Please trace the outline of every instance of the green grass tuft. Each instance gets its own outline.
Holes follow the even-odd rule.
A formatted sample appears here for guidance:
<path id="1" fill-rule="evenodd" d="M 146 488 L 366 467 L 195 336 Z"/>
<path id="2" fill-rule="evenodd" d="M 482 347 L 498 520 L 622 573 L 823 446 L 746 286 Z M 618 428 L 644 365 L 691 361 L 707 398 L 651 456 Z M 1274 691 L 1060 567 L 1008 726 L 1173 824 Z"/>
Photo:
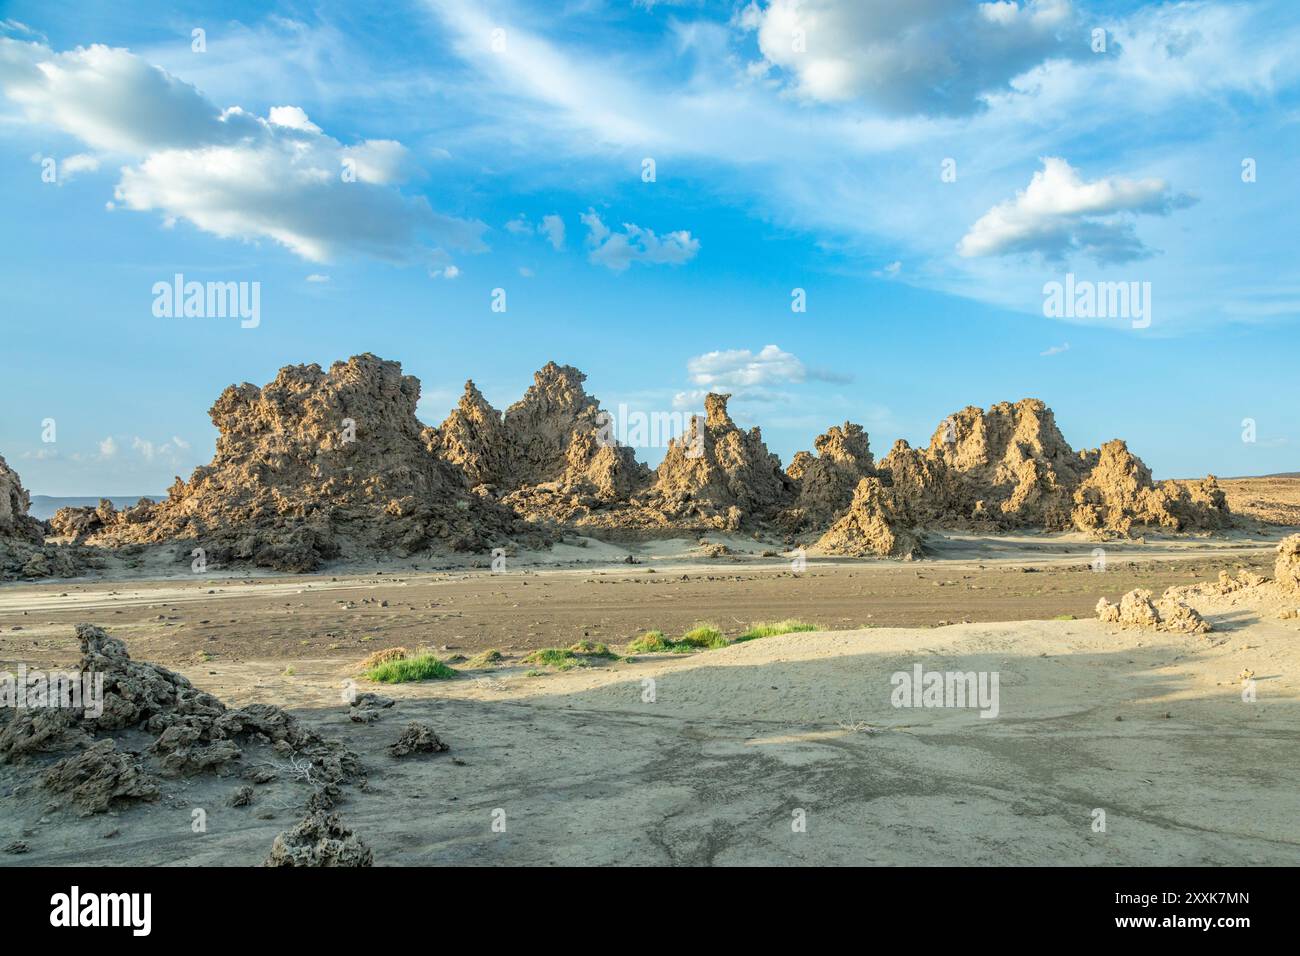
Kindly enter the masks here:
<path id="1" fill-rule="evenodd" d="M 700 625 L 682 635 L 675 643 L 688 645 L 688 647 L 713 649 L 726 646 L 728 642 L 719 629 L 710 625 Z"/>
<path id="2" fill-rule="evenodd" d="M 499 663 L 504 659 L 502 653 L 496 649 L 487 649 L 474 656 L 466 661 L 466 666 L 473 669 L 489 667 Z"/>
<path id="3" fill-rule="evenodd" d="M 422 653 L 417 656 L 387 661 L 376 665 L 365 672 L 364 676 L 370 680 L 381 683 L 397 683 L 438 679 L 447 679 L 459 676 L 456 671 L 430 653 Z"/>
<path id="4" fill-rule="evenodd" d="M 745 632 L 736 638 L 734 642 L 743 642 L 761 638 L 799 632 L 806 632 L 818 630 L 816 625 L 792 619 L 782 621 L 753 625 Z"/>
<path id="5" fill-rule="evenodd" d="M 606 644 L 584 640 L 575 643 L 568 648 L 545 648 L 532 652 L 524 658 L 525 663 L 541 664 L 560 670 L 567 670 L 577 667 L 587 667 L 592 658 L 617 659 L 618 655 L 610 651 Z"/>
<path id="6" fill-rule="evenodd" d="M 640 635 L 627 645 L 626 650 L 627 654 L 664 652 L 670 650 L 670 643 L 665 638 L 661 631 L 653 630 Z"/>

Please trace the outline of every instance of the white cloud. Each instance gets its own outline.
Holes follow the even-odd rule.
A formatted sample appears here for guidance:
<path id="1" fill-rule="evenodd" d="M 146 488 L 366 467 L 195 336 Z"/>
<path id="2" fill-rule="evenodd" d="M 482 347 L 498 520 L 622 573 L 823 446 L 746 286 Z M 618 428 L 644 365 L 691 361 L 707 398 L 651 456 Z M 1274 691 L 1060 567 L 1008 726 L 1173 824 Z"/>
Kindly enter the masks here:
<path id="1" fill-rule="evenodd" d="M 1160 178 L 1132 179 L 1110 177 L 1088 182 L 1063 158 L 1044 157 L 1043 169 L 1035 172 L 1028 187 L 1011 199 L 998 204 L 977 220 L 958 244 L 958 253 L 966 258 L 1036 252 L 1056 261 L 1075 251 L 1101 262 L 1122 262 L 1149 256 L 1150 252 L 1137 236 L 1132 217 L 1138 214 L 1167 215 L 1171 210 L 1190 204 L 1190 197 L 1172 195 L 1166 182 Z"/>
<path id="2" fill-rule="evenodd" d="M 680 265 L 693 259 L 700 247 L 700 241 L 692 237 L 689 231 L 679 230 L 658 236 L 651 230 L 626 222 L 621 232 L 612 232 L 593 209 L 579 216 L 588 229 L 587 245 L 590 249 L 589 260 L 617 272 L 625 271 L 633 263 Z"/>
<path id="3" fill-rule="evenodd" d="M 308 283 L 321 284 L 330 282 L 330 277 L 331 276 L 317 273 L 312 273 L 305 278 Z"/>
<path id="4" fill-rule="evenodd" d="M 426 239 L 467 250 L 481 250 L 482 224 L 439 215 L 423 197 L 409 198 L 391 187 L 404 179 L 409 156 L 401 144 L 391 140 L 370 140 L 346 146 L 322 132 L 299 106 L 275 106 L 264 119 L 234 106 L 220 111 L 196 89 L 126 50 L 97 45 L 58 54 L 39 44 L 0 38 L 0 89 L 23 109 L 28 121 L 55 126 L 98 149 L 140 157 L 139 165 L 124 168 L 115 192 L 115 207 L 160 213 L 167 224 L 183 219 L 222 238 L 271 239 L 310 261 L 326 261 L 347 250 L 391 261 L 409 261 Z"/>
<path id="5" fill-rule="evenodd" d="M 1070 344 L 1067 342 L 1059 346 L 1053 345 L 1039 354 L 1042 356 L 1052 356 L 1066 352 L 1070 349 Z"/>
<path id="6" fill-rule="evenodd" d="M 677 398 L 688 404 L 694 402 L 702 392 L 724 391 L 751 399 L 774 398 L 771 387 L 808 381 L 847 382 L 851 377 L 823 370 L 810 369 L 796 356 L 770 343 L 756 353 L 747 349 L 717 350 L 688 359 L 687 370 L 692 384 L 699 387 L 700 392 L 680 393 Z"/>
<path id="7" fill-rule="evenodd" d="M 873 275 L 880 278 L 892 279 L 897 278 L 901 271 L 902 267 L 901 261 L 894 261 L 889 263 L 880 269 L 873 272 Z"/>
<path id="8" fill-rule="evenodd" d="M 1083 34 L 1075 33 L 1073 48 L 1063 40 L 1074 18 L 1070 0 L 1011 0 L 973 5 L 967 0 L 772 0 L 764 5 L 752 2 L 738 14 L 737 25 L 756 32 L 758 47 L 766 61 L 792 74 L 796 91 L 811 99 L 827 102 L 862 98 L 888 112 L 902 114 L 967 114 L 977 110 L 986 92 L 1007 88 L 1010 79 L 1053 56 L 1084 52 Z"/>
<path id="9" fill-rule="evenodd" d="M 115 457 L 118 451 L 118 446 L 115 440 L 111 435 L 99 442 L 99 453 L 102 458 L 111 458 Z"/>

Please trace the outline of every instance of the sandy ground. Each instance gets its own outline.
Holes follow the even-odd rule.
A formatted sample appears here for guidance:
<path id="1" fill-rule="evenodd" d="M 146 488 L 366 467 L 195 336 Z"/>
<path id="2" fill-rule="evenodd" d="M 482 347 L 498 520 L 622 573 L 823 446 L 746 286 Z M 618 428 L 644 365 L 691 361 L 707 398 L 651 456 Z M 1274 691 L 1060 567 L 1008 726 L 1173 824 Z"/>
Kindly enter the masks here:
<path id="1" fill-rule="evenodd" d="M 230 704 L 277 703 L 363 755 L 369 786 L 348 788 L 338 812 L 374 850 L 377 864 L 875 864 L 1300 865 L 1300 750 L 1293 745 L 1300 708 L 1300 620 L 1278 617 L 1287 603 L 1274 596 L 1228 596 L 1199 607 L 1216 628 L 1202 638 L 1116 629 L 1092 620 L 1026 620 L 1090 610 L 1100 593 L 1115 599 L 1136 581 L 1179 583 L 1214 578 L 1220 568 L 1270 566 L 1271 540 L 1236 536 L 1111 547 L 1105 573 L 1081 570 L 1092 549 L 1074 541 L 952 541 L 948 556 L 910 566 L 878 562 L 818 566 L 796 576 L 782 565 L 661 563 L 620 568 L 535 568 L 517 577 L 474 572 L 7 587 L 0 591 L 0 632 L 5 662 L 74 659 L 70 622 L 90 619 L 125 639 L 136 658 L 181 661 L 177 669 Z M 21 839 L 30 852 L 0 856 L 0 864 L 257 864 L 277 833 L 299 820 L 307 786 L 288 779 L 260 788 L 250 807 L 225 806 L 241 779 L 214 777 L 167 781 L 159 801 L 84 820 L 56 807 L 14 767 L 0 768 L 0 847 Z M 652 655 L 569 671 L 539 673 L 518 658 L 534 642 L 565 645 L 587 632 L 610 642 L 675 618 L 689 623 L 731 611 L 738 622 L 801 616 L 834 629 L 768 638 L 692 655 Z M 360 656 L 391 641 L 386 619 L 407 643 L 470 640 L 476 620 L 511 653 L 503 666 L 447 681 L 377 688 L 399 702 L 375 725 L 351 723 L 342 697 Z M 920 664 L 927 670 L 997 673 L 1000 713 L 988 720 L 972 708 L 895 708 L 890 677 Z M 393 758 L 384 749 L 412 719 L 429 721 L 453 749 L 440 755 Z M 296 643 L 330 622 L 340 647 Z M 1254 671 L 1258 700 L 1242 701 L 1242 669 Z M 207 813 L 207 831 L 192 832 L 194 809 Z M 1105 811 L 1105 832 L 1093 830 L 1096 810 Z M 219 649 L 200 662 L 192 656 L 205 645 Z"/>
<path id="2" fill-rule="evenodd" d="M 425 647 L 469 656 L 488 648 L 517 653 L 589 639 L 620 646 L 650 628 L 675 633 L 709 622 L 733 637 L 757 621 L 799 618 L 829 629 L 890 626 L 934 627 L 941 624 L 1091 616 L 1100 594 L 1116 595 L 1138 586 L 1155 590 L 1212 576 L 1221 568 L 1268 569 L 1281 529 L 1258 534 L 1098 544 L 1078 535 L 944 536 L 933 539 L 934 559 L 916 562 L 808 560 L 807 569 L 796 574 L 788 557 L 762 557 L 767 545 L 741 539 L 715 539 L 733 554 L 711 559 L 694 540 L 618 546 L 597 543 L 512 559 L 502 574 L 483 568 L 445 571 L 339 568 L 321 575 L 240 577 L 217 574 L 0 586 L 0 665 L 75 663 L 74 623 L 97 623 L 128 642 L 134 655 L 203 676 L 203 664 L 327 657 L 354 661 L 386 646 Z M 1095 573 L 1097 547 L 1105 549 L 1105 573 Z M 574 555 L 599 561 L 575 566 Z"/>

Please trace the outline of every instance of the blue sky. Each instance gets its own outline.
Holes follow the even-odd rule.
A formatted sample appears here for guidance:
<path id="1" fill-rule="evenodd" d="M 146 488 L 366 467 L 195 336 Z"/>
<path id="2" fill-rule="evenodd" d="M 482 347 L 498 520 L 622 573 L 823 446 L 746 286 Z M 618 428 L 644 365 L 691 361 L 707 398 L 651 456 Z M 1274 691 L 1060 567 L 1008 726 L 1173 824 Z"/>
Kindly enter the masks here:
<path id="1" fill-rule="evenodd" d="M 206 411 L 226 384 L 268 381 L 283 364 L 334 361 L 365 350 L 398 360 L 423 382 L 422 419 L 437 425 L 471 376 L 499 408 L 516 399 L 547 360 L 579 366 L 605 407 L 664 412 L 699 409 L 704 390 L 732 391 L 732 413 L 786 460 L 833 422 L 862 421 L 879 456 L 900 436 L 921 444 L 953 409 L 1041 396 L 1075 448 L 1123 436 L 1159 477 L 1266 473 L 1300 468 L 1300 293 L 1295 225 L 1300 221 L 1300 7 L 1291 2 L 1147 4 L 1073 0 L 669 2 L 395 2 L 378 14 L 356 4 L 135 3 L 130 17 L 103 3 L 6 3 L 0 29 L 0 288 L 5 326 L 0 371 L 0 450 L 35 494 L 156 493 L 211 457 L 215 433 Z M 189 281 L 260 283 L 260 320 L 155 316 L 153 287 L 179 273 Z M 1079 281 L 1149 284 L 1149 325 L 1126 313 L 1067 318 L 1045 316 L 1044 285 Z M 505 289 L 506 312 L 492 312 L 493 289 Z M 807 311 L 792 312 L 792 290 L 804 289 Z"/>

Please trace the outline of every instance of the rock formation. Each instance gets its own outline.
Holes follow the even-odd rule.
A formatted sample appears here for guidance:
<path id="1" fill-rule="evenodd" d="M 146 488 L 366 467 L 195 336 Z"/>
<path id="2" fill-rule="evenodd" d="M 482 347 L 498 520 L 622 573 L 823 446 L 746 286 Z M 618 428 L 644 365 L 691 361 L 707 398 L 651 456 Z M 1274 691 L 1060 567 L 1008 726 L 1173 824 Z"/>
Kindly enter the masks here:
<path id="1" fill-rule="evenodd" d="M 44 525 L 29 515 L 30 499 L 17 474 L 0 456 L 0 580 L 58 577 L 72 577 L 102 566 L 102 560 L 91 550 L 79 547 L 68 547 L 45 543 Z"/>
<path id="2" fill-rule="evenodd" d="M 358 756 L 301 725 L 293 716 L 270 704 L 252 704 L 232 711 L 214 696 L 195 689 L 185 677 L 155 664 L 131 660 L 124 643 L 92 625 L 82 624 L 76 630 L 83 654 L 77 672 L 88 676 L 91 686 L 102 679 L 102 712 L 65 706 L 0 707 L 0 761 L 49 762 L 38 778 L 45 789 L 66 798 L 70 806 L 85 815 L 107 811 L 124 802 L 158 797 L 161 778 L 228 772 L 250 751 L 291 756 L 312 770 L 312 784 L 336 786 L 360 774 Z M 133 743 L 141 737 L 152 742 L 141 752 L 119 743 Z"/>
<path id="3" fill-rule="evenodd" d="M 508 544 L 539 547 L 566 533 L 644 537 L 723 531 L 782 532 L 828 553 L 910 556 L 919 552 L 923 528 L 994 531 L 1022 528 L 1127 535 L 1142 529 L 1213 530 L 1230 524 L 1225 497 L 1212 476 L 1196 482 L 1154 482 L 1150 470 L 1118 439 L 1089 452 L 1070 449 L 1047 406 L 1037 399 L 962 409 L 941 422 L 924 449 L 899 440 L 884 459 L 875 462 L 864 429 L 850 421 L 830 428 L 784 470 L 756 427 L 743 431 L 731 420 L 723 393 L 705 396 L 706 416 L 693 418 L 652 473 L 618 438 L 614 420 L 584 388 L 585 375 L 571 366 L 547 363 L 521 398 L 499 413 L 469 381 L 457 406 L 438 428 L 424 428 L 414 415 L 420 384 L 394 363 L 365 353 L 323 371 L 318 365 L 288 366 L 262 389 L 249 384 L 227 388 L 210 411 L 220 433 L 213 461 L 174 485 L 167 499 L 118 511 L 106 500 L 95 508 L 61 509 L 50 522 L 55 533 L 76 543 L 103 546 L 172 542 L 198 549 L 209 565 L 245 562 L 286 571 L 309 571 L 330 559 L 453 550 L 485 553 Z M 62 573 L 59 554 L 39 551 L 40 525 L 26 517 L 26 493 L 0 461 L 0 537 L 5 574 Z M 2 549 L 12 539 L 28 548 L 17 560 Z"/>
<path id="4" fill-rule="evenodd" d="M 655 483 L 647 496 L 647 504 L 672 520 L 703 524 L 726 530 L 738 530 L 745 521 L 770 519 L 795 499 L 795 483 L 782 471 L 779 459 L 766 448 L 758 426 L 744 432 L 735 425 L 727 411 L 729 395 L 709 393 L 705 398 L 706 419 L 692 418 L 688 433 L 672 441 L 656 473 Z"/>
<path id="5" fill-rule="evenodd" d="M 863 478 L 876 477 L 868 436 L 860 425 L 846 422 L 841 426 L 833 426 L 814 440 L 815 456 L 806 451 L 797 453 L 785 473 L 798 487 L 798 498 L 787 520 L 793 527 L 825 528 L 848 509 Z"/>
<path id="6" fill-rule="evenodd" d="M 1284 593 L 1300 595 L 1300 534 L 1292 534 L 1278 544 L 1275 571 L 1275 576 L 1279 587 Z"/>
<path id="7" fill-rule="evenodd" d="M 88 540 L 100 544 L 182 541 L 203 549 L 204 561 L 217 564 L 239 561 L 286 571 L 312 571 L 324 561 L 349 553 L 410 555 L 433 547 L 486 553 L 517 534 L 541 544 L 539 536 L 505 508 L 469 491 L 465 473 L 442 457 L 440 436 L 417 421 L 418 379 L 403 375 L 399 364 L 364 353 L 323 372 L 318 365 L 288 366 L 262 389 L 250 384 L 227 387 L 210 411 L 219 433 L 213 462 L 196 470 L 188 484 L 177 479 L 166 500 L 121 512 Z"/>
<path id="8" fill-rule="evenodd" d="M 891 489 L 884 486 L 878 478 L 862 478 L 856 487 L 849 507 L 816 542 L 812 550 L 818 553 L 861 557 L 866 556 L 911 558 L 920 553 L 919 540 L 904 518 L 900 517 L 901 507 Z"/>
<path id="9" fill-rule="evenodd" d="M 1148 629 L 1190 634 L 1201 634 L 1211 631 L 1211 625 L 1193 608 L 1182 599 L 1185 590 L 1170 588 L 1157 603 L 1152 601 L 1152 592 L 1146 589 L 1134 589 L 1125 594 L 1117 606 L 1104 597 L 1099 600 L 1096 607 L 1099 620 L 1105 623 L 1117 624 L 1122 627 Z"/>

